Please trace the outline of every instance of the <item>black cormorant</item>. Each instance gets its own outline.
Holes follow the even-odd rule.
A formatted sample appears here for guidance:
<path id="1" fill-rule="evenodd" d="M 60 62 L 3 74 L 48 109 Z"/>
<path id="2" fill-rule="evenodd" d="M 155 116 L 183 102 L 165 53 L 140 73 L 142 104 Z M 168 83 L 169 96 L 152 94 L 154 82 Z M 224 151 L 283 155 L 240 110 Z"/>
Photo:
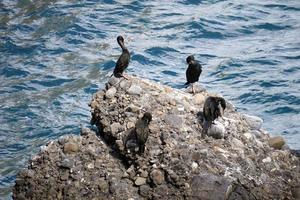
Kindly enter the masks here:
<path id="1" fill-rule="evenodd" d="M 195 93 L 194 86 L 193 84 L 199 80 L 200 75 L 202 71 L 202 67 L 195 59 L 193 55 L 191 55 L 186 58 L 186 62 L 189 64 L 187 69 L 186 72 L 186 76 L 187 82 L 184 84 L 187 85 L 192 84 L 192 89 L 194 95 Z"/>
<path id="2" fill-rule="evenodd" d="M 116 65 L 113 72 L 113 75 L 118 78 L 123 77 L 126 79 L 127 79 L 123 74 L 123 73 L 128 66 L 128 65 L 130 61 L 130 54 L 127 48 L 125 47 L 124 42 L 124 38 L 122 36 L 118 36 L 117 39 L 117 41 L 119 45 L 122 49 L 122 53 L 117 61 Z"/>
<path id="3" fill-rule="evenodd" d="M 218 118 L 218 117 L 222 117 L 223 114 L 226 108 L 226 101 L 221 97 L 213 97 L 211 96 L 206 99 L 204 104 L 203 111 L 204 120 L 207 122 L 208 122 L 209 126 L 214 122 L 214 120 Z"/>
<path id="4" fill-rule="evenodd" d="M 149 124 L 152 119 L 152 117 L 151 113 L 147 112 L 143 115 L 143 117 L 139 119 L 138 120 L 135 125 L 135 129 L 136 137 L 139 147 L 139 152 L 142 153 L 144 152 L 145 148 L 145 144 L 148 138 L 150 130 L 149 129 Z"/>

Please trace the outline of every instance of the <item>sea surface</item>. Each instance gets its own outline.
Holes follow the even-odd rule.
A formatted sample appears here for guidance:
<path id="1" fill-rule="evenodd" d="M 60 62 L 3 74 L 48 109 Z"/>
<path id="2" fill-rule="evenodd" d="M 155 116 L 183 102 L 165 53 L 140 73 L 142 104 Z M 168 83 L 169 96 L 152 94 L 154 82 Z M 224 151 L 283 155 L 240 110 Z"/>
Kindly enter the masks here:
<path id="1" fill-rule="evenodd" d="M 232 1 L 212 0 L 175 0 L 163 1 L 153 0 L 149 1 L 137 0 L 84 0 L 80 1 L 70 0 L 0 0 L 0 199 L 10 199 L 17 172 L 26 166 L 26 161 L 48 141 L 69 133 L 78 134 L 81 126 L 89 126 L 90 114 L 88 104 L 94 92 L 102 88 L 110 75 L 121 52 L 116 40 L 117 35 L 124 35 L 125 43 L 132 55 L 127 73 L 179 88 L 185 83 L 186 57 L 191 54 L 203 65 L 203 71 L 199 83 L 212 92 L 220 93 L 235 105 L 240 112 L 256 115 L 264 119 L 264 128 L 273 135 L 282 135 L 291 148 L 300 150 L 300 0 L 236 0 Z"/>

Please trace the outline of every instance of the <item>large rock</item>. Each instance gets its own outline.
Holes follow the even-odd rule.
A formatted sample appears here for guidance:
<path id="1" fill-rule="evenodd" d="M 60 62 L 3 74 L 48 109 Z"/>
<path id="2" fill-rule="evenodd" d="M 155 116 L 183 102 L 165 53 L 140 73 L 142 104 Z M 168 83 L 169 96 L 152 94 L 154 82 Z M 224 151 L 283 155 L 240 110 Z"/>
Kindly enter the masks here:
<path id="1" fill-rule="evenodd" d="M 281 149 L 285 143 L 284 138 L 280 136 L 274 136 L 276 137 L 271 137 L 269 140 L 269 145 L 274 148 L 277 149 Z"/>
<path id="2" fill-rule="evenodd" d="M 210 96 L 205 90 L 195 95 L 145 80 L 132 77 L 128 80 L 111 77 L 105 88 L 95 94 L 90 104 L 92 116 L 91 122 L 97 126 L 99 137 L 88 129 L 83 130 L 81 136 L 65 136 L 50 142 L 30 161 L 28 167 L 18 174 L 13 194 L 13 199 L 187 199 L 292 199 L 296 197 L 300 179 L 299 158 L 289 152 L 286 148 L 279 151 L 269 147 L 269 134 L 261 129 L 261 120 L 243 115 L 235 111 L 234 106 L 228 106 L 222 118 L 217 119 L 207 132 L 209 136 L 205 135 L 205 124 L 203 124 L 203 98 Z M 150 132 L 147 139 L 144 152 L 140 152 L 139 143 L 136 136 L 135 123 L 146 112 L 151 112 L 152 120 L 149 125 Z"/>

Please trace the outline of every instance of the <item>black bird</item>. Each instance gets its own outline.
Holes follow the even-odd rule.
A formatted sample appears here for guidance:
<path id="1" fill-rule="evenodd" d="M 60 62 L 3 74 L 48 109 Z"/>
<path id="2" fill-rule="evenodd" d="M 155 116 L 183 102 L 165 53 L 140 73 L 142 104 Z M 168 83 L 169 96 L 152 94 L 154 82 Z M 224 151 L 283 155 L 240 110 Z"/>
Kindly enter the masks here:
<path id="1" fill-rule="evenodd" d="M 147 112 L 143 115 L 143 117 L 139 119 L 138 120 L 135 125 L 135 129 L 136 137 L 139 147 L 139 152 L 142 153 L 144 152 L 145 148 L 145 144 L 148 138 L 150 130 L 149 129 L 149 124 L 152 119 L 152 117 L 151 113 Z"/>
<path id="2" fill-rule="evenodd" d="M 115 67 L 113 73 L 114 76 L 118 78 L 123 77 L 126 79 L 129 79 L 123 75 L 123 73 L 128 66 L 130 61 L 130 54 L 128 50 L 125 46 L 124 42 L 124 38 L 122 36 L 118 36 L 117 39 L 117 41 L 119 45 L 122 49 L 122 53 L 118 59 Z"/>
<path id="3" fill-rule="evenodd" d="M 186 72 L 186 76 L 187 82 L 184 84 L 187 85 L 192 84 L 192 89 L 194 95 L 195 93 L 194 86 L 193 84 L 199 80 L 200 75 L 202 71 L 202 67 L 195 59 L 193 55 L 191 55 L 186 58 L 186 62 L 189 64 L 187 69 Z"/>
<path id="4" fill-rule="evenodd" d="M 203 109 L 203 114 L 205 122 L 208 122 L 209 126 L 213 123 L 215 122 L 213 121 L 219 117 L 223 117 L 222 116 L 226 108 L 226 101 L 221 97 L 215 97 L 209 96 L 205 101 Z"/>

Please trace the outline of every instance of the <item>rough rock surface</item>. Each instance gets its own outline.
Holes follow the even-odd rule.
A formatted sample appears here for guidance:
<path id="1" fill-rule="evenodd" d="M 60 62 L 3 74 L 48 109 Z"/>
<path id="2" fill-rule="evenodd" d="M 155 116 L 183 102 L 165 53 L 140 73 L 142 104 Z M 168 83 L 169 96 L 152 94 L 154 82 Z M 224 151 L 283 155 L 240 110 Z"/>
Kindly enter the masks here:
<path id="1" fill-rule="evenodd" d="M 30 162 L 28 168 L 20 172 L 17 178 L 13 195 L 14 199 L 213 199 L 296 199 L 298 194 L 300 175 L 299 159 L 287 149 L 283 150 L 275 149 L 269 146 L 270 135 L 260 128 L 262 121 L 256 117 L 246 116 L 235 111 L 234 107 L 228 103 L 224 118 L 216 120 L 225 127 L 225 132 L 219 140 L 202 133 L 202 109 L 205 97 L 211 95 L 202 89 L 195 95 L 145 80 L 131 77 L 130 80 L 111 78 L 108 82 L 105 89 L 96 93 L 90 103 L 92 115 L 91 123 L 98 127 L 98 137 L 92 132 L 88 130 L 83 131 L 81 136 L 67 136 L 51 142 L 35 157 Z M 140 154 L 134 134 L 135 121 L 148 111 L 152 113 L 153 118 L 149 126 L 151 133 L 146 143 L 145 153 Z"/>

